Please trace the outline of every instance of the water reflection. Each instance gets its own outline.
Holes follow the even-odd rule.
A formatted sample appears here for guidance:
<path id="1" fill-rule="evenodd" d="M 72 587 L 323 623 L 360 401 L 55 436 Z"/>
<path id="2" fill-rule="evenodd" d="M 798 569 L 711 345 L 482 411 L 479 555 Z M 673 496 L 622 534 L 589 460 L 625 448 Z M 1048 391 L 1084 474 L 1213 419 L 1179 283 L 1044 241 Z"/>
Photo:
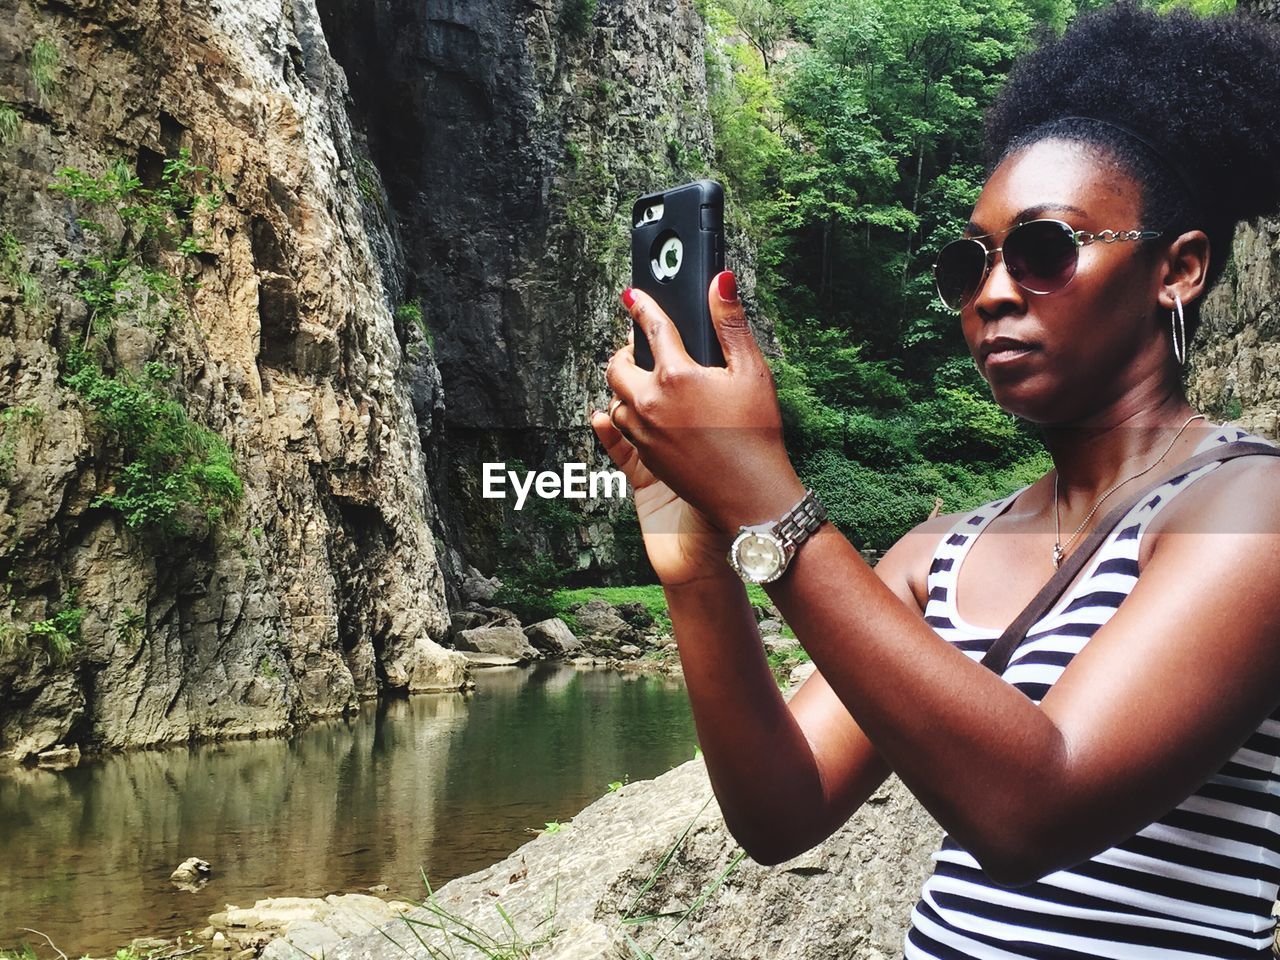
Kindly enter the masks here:
<path id="1" fill-rule="evenodd" d="M 424 892 L 419 871 L 425 868 L 433 886 L 491 864 L 530 838 L 528 830 L 554 819 L 567 820 L 627 773 L 633 780 L 653 777 L 692 756 L 695 735 L 687 697 L 679 680 L 554 664 L 476 670 L 477 689 L 469 694 L 438 694 L 395 700 L 347 720 L 319 724 L 288 740 L 244 741 L 116 756 L 61 773 L 26 768 L 0 776 L 0 947 L 22 941 L 21 927 L 41 929 L 70 955 L 106 955 L 136 936 L 175 934 L 204 926 L 206 916 L 230 903 L 247 906 L 260 897 L 358 891 L 378 883 L 418 900 Z M 167 877 L 189 855 L 209 860 L 214 879 L 198 893 L 178 891 Z"/>

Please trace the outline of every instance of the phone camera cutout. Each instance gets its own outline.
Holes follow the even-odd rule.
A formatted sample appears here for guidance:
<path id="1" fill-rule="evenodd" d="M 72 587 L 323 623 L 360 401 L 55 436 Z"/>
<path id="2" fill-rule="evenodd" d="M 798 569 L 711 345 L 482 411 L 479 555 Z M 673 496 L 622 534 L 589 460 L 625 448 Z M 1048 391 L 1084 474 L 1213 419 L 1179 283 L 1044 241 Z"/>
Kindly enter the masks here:
<path id="1" fill-rule="evenodd" d="M 683 257 L 683 244 L 679 236 L 669 231 L 657 237 L 654 246 L 655 253 L 651 260 L 651 269 L 656 279 L 663 282 L 669 282 L 677 275 L 682 265 Z"/>
<path id="2" fill-rule="evenodd" d="M 658 221 L 663 217 L 664 211 L 664 204 L 660 202 L 645 207 L 641 214 L 640 220 L 634 225 L 638 228 L 646 224 Z"/>

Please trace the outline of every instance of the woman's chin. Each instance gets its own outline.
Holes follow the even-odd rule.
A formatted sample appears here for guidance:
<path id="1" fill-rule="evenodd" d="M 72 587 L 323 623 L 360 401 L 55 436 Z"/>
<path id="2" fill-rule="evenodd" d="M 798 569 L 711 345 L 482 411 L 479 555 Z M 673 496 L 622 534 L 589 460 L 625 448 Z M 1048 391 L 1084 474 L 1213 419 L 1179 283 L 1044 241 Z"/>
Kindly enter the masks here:
<path id="1" fill-rule="evenodd" d="M 1035 424 L 1048 423 L 1061 418 L 1062 403 L 1053 399 L 1042 390 L 1035 389 L 1026 383 L 1015 385 L 992 385 L 992 401 L 1006 413 Z"/>

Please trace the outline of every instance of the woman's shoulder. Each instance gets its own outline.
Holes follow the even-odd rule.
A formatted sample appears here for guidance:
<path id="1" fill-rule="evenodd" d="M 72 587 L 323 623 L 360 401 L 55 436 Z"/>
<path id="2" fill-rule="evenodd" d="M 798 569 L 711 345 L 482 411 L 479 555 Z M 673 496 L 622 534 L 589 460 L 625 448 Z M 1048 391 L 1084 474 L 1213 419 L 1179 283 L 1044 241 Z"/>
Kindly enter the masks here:
<path id="1" fill-rule="evenodd" d="M 1257 481 L 1269 484 L 1280 482 L 1280 456 L 1272 455 L 1238 457 L 1193 469 L 1184 473 L 1180 471 L 1169 479 L 1176 484 L 1181 484 L 1188 475 L 1192 474 L 1196 480 L 1216 473 L 1217 477 L 1212 483 L 1208 483 L 1200 489 L 1220 488 L 1235 478 L 1250 477 Z M 1191 456 L 1207 454 L 1230 444 L 1242 444 L 1261 447 L 1271 450 L 1280 450 L 1280 444 L 1264 436 L 1233 423 L 1223 423 L 1212 431 L 1197 445 Z"/>
<path id="2" fill-rule="evenodd" d="M 1238 442 L 1253 443 L 1273 447 L 1278 446 L 1276 442 L 1234 423 L 1222 423 L 1209 431 L 1203 440 L 1199 443 L 1194 452 L 1198 454 L 1229 443 Z"/>
<path id="3" fill-rule="evenodd" d="M 1001 497 L 963 510 L 932 516 L 920 522 L 899 538 L 877 563 L 876 570 L 882 580 L 894 587 L 901 595 L 901 587 L 908 589 L 923 611 L 928 599 L 928 574 L 934 558 L 945 538 L 975 530 L 1029 486 L 1025 485 Z"/>
<path id="4" fill-rule="evenodd" d="M 1163 532 L 1245 533 L 1250 532 L 1280 533 L 1280 455 L 1240 457 L 1206 464 L 1188 471 L 1176 471 L 1163 485 L 1161 502 L 1152 510 L 1148 530 L 1150 542 L 1143 547 L 1143 566 L 1150 552 Z M 1275 441 L 1234 424 L 1224 424 L 1198 444 L 1194 456 L 1231 443 L 1255 444 L 1272 449 L 1280 449 Z"/>

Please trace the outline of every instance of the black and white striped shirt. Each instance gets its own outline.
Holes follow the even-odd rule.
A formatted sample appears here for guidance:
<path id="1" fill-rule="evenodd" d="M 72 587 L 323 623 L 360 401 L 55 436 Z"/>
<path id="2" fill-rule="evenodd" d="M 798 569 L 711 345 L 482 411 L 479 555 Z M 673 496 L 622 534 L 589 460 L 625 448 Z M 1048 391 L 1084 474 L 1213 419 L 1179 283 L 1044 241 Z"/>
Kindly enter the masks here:
<path id="1" fill-rule="evenodd" d="M 1178 806 L 1125 841 L 1072 868 L 1056 871 L 1029 885 L 1008 889 L 989 881 L 973 857 L 946 835 L 911 919 L 904 946 L 906 960 L 1041 960 L 1202 960 L 1206 958 L 1269 958 L 1275 922 L 1272 911 L 1280 884 L 1280 711 L 1277 707 L 1224 766 Z M 1012 657 L 1003 677 L 1038 704 L 1085 642 L 1110 618 L 1137 581 L 1140 537 L 1152 518 L 1193 481 L 1220 466 L 1215 462 L 1169 480 L 1130 511 L 1089 561 L 1086 573 L 1030 631 Z M 938 546 L 928 577 L 929 597 L 924 617 L 939 635 L 975 659 L 981 659 L 997 634 L 965 622 L 958 613 L 954 592 L 959 568 L 976 537 L 1022 493 L 1021 489 L 962 516 Z M 1195 452 L 1237 439 L 1270 443 L 1228 424 L 1202 442 Z"/>

